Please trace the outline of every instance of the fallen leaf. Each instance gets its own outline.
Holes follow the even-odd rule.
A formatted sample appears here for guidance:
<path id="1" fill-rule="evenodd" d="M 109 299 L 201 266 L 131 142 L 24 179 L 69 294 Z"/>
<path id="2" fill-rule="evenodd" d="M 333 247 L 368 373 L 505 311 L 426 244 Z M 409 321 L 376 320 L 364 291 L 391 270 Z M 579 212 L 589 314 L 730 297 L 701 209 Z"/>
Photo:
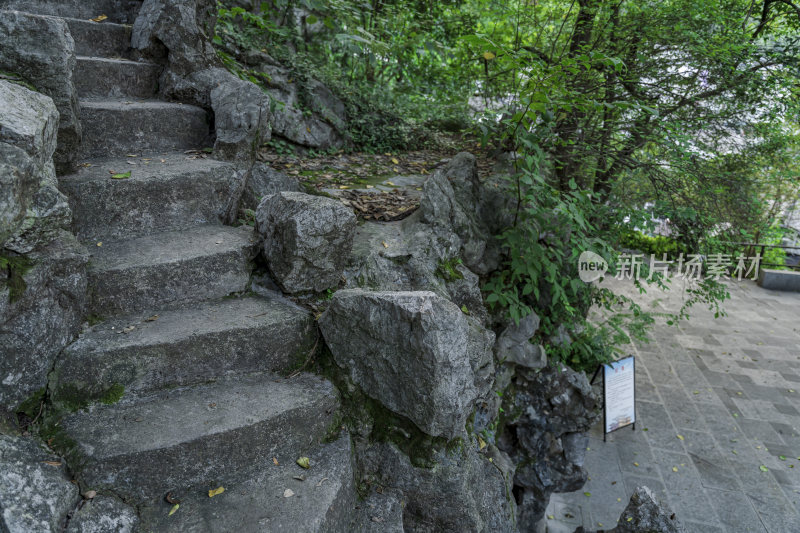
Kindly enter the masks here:
<path id="1" fill-rule="evenodd" d="M 179 504 L 180 500 L 173 497 L 172 492 L 168 492 L 165 496 L 165 501 L 170 504 Z"/>
<path id="2" fill-rule="evenodd" d="M 672 471 L 674 472 L 678 472 L 678 468 L 676 467 L 672 467 Z"/>
<path id="3" fill-rule="evenodd" d="M 762 472 L 766 472 L 770 470 L 765 466 L 761 464 L 759 468 Z"/>
<path id="4" fill-rule="evenodd" d="M 301 457 L 297 459 L 296 463 L 301 467 L 305 469 L 309 469 L 310 467 L 310 461 L 308 457 Z"/>
<path id="5" fill-rule="evenodd" d="M 547 515 L 547 518 L 551 520 L 554 520 L 555 519 L 554 515 Z"/>
<path id="6" fill-rule="evenodd" d="M 627 520 L 627 522 L 631 522 L 633 519 L 633 517 L 628 517 Z"/>
<path id="7" fill-rule="evenodd" d="M 127 179 L 131 177 L 131 171 L 127 171 L 129 172 L 123 173 L 112 174 L 111 178 L 114 179 Z"/>
<path id="8" fill-rule="evenodd" d="M 98 247 L 102 247 L 103 243 L 102 241 L 98 242 L 97 242 L 96 246 Z"/>
<path id="9" fill-rule="evenodd" d="M 683 436 L 679 434 L 678 433 L 677 438 L 682 441 L 685 440 Z"/>
<path id="10" fill-rule="evenodd" d="M 382 244 L 384 248 L 388 248 L 389 247 L 388 244 L 384 241 L 382 241 Z"/>
<path id="11" fill-rule="evenodd" d="M 168 516 L 172 516 L 178 510 L 180 506 L 179 504 L 175 504 L 171 509 L 168 514 Z"/>
<path id="12" fill-rule="evenodd" d="M 634 462 L 633 465 L 637 467 L 639 467 L 639 463 L 638 462 Z"/>
<path id="13" fill-rule="evenodd" d="M 151 322 L 156 321 L 159 317 L 158 313 L 145 319 L 144 321 L 147 322 Z"/>
<path id="14" fill-rule="evenodd" d="M 391 161 L 396 165 L 399 164 L 399 160 L 398 159 L 393 157 L 392 159 L 391 157 Z"/>
<path id="15" fill-rule="evenodd" d="M 479 435 L 478 437 L 479 449 L 482 450 L 487 446 L 487 444 Z"/>
<path id="16" fill-rule="evenodd" d="M 591 495 L 591 493 L 589 492 L 584 492 L 584 494 L 586 497 L 590 497 Z"/>
<path id="17" fill-rule="evenodd" d="M 208 493 L 209 498 L 211 498 L 220 494 L 224 492 L 225 491 L 224 487 L 221 486 L 216 489 L 209 490 Z"/>
<path id="18" fill-rule="evenodd" d="M 284 498 L 288 498 L 294 495 L 295 494 L 292 490 L 287 488 L 284 492 L 283 494 Z"/>
<path id="19" fill-rule="evenodd" d="M 52 466 L 61 466 L 62 463 L 59 461 L 44 461 L 44 465 L 45 464 Z"/>
<path id="20" fill-rule="evenodd" d="M 621 498 L 617 498 L 617 502 L 621 502 Z"/>
<path id="21" fill-rule="evenodd" d="M 298 476 L 293 476 L 293 479 L 300 481 L 305 481 L 305 476 L 301 475 L 296 475 Z"/>
<path id="22" fill-rule="evenodd" d="M 273 457 L 272 462 L 273 460 L 274 465 L 278 466 L 279 464 L 279 463 L 276 457 Z"/>
<path id="23" fill-rule="evenodd" d="M 780 460 L 785 461 L 786 459 L 786 457 L 782 455 L 780 455 L 779 458 Z"/>
<path id="24" fill-rule="evenodd" d="M 94 18 L 90 19 L 91 21 L 99 23 L 100 22 L 107 20 L 108 17 L 104 14 L 102 14 Z"/>
<path id="25" fill-rule="evenodd" d="M 386 181 L 385 184 L 391 187 L 395 187 L 395 184 L 394 183 L 390 181 Z"/>

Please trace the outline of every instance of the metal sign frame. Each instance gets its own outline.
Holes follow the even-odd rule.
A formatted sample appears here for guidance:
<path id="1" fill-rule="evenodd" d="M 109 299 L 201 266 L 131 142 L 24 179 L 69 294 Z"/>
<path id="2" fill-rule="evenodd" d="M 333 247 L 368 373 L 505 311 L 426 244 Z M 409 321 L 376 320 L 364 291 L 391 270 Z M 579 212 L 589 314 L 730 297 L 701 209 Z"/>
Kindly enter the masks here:
<path id="1" fill-rule="evenodd" d="M 589 384 L 593 384 L 601 370 L 603 370 L 603 378 L 602 382 L 603 386 L 603 390 L 602 394 L 603 400 L 603 441 L 606 442 L 607 436 L 610 433 L 626 427 L 631 426 L 633 431 L 635 431 L 636 421 L 636 362 L 634 354 L 627 357 L 613 361 L 610 363 L 601 363 L 595 372 Z M 606 377 L 605 373 L 607 364 L 616 363 L 629 359 L 633 360 L 633 399 L 634 421 L 630 423 L 616 428 L 609 432 L 606 431 L 607 414 L 606 395 Z"/>

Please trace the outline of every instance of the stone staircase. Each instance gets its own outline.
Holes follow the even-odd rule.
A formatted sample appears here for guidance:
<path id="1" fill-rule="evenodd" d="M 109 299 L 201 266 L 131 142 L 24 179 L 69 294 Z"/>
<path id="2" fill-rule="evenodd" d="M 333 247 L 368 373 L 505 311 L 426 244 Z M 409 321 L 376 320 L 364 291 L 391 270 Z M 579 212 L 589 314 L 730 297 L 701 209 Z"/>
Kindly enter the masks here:
<path id="1" fill-rule="evenodd" d="M 135 60 L 129 49 L 130 25 L 141 2 L 122 0 L 13 0 L 0 3 L 0 8 L 64 17 L 72 32 L 78 56 L 76 77 L 84 135 L 79 172 L 59 177 L 59 186 L 70 199 L 76 236 L 91 250 L 89 285 L 90 317 L 100 320 L 62 353 L 52 372 L 49 386 L 52 402 L 66 407 L 88 406 L 64 417 L 60 424 L 81 464 L 70 464 L 84 488 L 112 494 L 137 507 L 143 530 L 166 531 L 247 531 L 347 531 L 355 501 L 349 436 L 324 445 L 337 421 L 338 397 L 330 382 L 306 373 L 284 378 L 298 368 L 317 344 L 318 330 L 311 314 L 281 297 L 248 294 L 254 249 L 253 229 L 223 226 L 220 222 L 234 170 L 230 164 L 207 158 L 199 149 L 209 145 L 209 121 L 204 109 L 155 99 L 160 66 Z M 165 495 L 170 492 L 185 499 L 180 510 L 170 517 Z M 306 472 L 294 463 L 301 456 L 311 457 L 311 469 Z M 224 485 L 225 492 L 211 499 L 206 492 Z M 86 20 L 103 14 L 109 18 L 100 24 Z M 130 172 L 128 179 L 111 177 Z M 306 473 L 307 481 L 294 479 Z"/>

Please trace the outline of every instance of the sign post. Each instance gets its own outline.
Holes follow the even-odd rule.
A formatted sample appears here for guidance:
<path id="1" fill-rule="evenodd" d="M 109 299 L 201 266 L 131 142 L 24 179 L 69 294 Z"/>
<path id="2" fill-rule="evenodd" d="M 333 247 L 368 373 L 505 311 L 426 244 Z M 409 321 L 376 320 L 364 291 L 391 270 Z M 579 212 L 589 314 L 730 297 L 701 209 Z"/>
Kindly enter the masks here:
<path id="1" fill-rule="evenodd" d="M 603 370 L 604 432 L 604 441 L 609 433 L 630 425 L 635 430 L 636 415 L 635 406 L 635 356 L 629 357 L 601 365 L 592 379 L 593 382 L 601 369 Z"/>

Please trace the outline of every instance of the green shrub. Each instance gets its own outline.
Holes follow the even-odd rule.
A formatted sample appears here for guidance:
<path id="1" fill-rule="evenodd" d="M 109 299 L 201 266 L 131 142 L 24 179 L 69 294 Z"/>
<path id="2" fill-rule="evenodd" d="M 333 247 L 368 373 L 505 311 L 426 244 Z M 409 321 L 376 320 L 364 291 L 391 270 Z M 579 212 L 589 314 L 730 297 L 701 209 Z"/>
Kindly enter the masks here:
<path id="1" fill-rule="evenodd" d="M 688 248 L 683 244 L 669 237 L 661 236 L 649 236 L 637 231 L 628 231 L 621 234 L 619 242 L 621 247 L 636 250 L 641 252 L 647 257 L 654 255 L 656 259 L 661 259 L 665 253 L 670 260 L 676 258 L 681 254 L 687 255 L 689 252 Z"/>

